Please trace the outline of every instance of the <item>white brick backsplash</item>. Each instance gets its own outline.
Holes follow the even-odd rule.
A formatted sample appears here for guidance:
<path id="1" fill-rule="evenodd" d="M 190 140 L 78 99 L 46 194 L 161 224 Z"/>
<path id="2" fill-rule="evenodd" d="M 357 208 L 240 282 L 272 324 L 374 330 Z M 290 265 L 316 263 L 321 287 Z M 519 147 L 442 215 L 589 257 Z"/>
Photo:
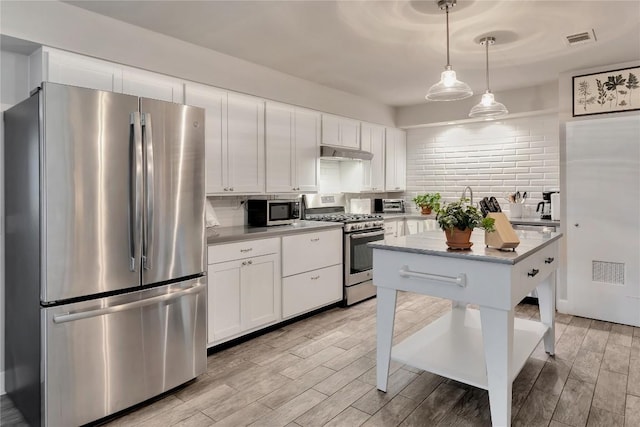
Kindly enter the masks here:
<path id="1" fill-rule="evenodd" d="M 404 198 L 409 201 L 418 193 L 440 192 L 445 202 L 457 200 L 467 184 L 473 189 L 475 203 L 484 197 L 495 196 L 508 213 L 508 202 L 503 198 L 510 193 L 527 191 L 527 211 L 535 215 L 535 205 L 543 198 L 540 192 L 559 187 L 559 165 L 558 120 L 555 114 L 503 120 L 499 122 L 479 122 L 460 125 L 412 129 L 407 131 L 407 191 Z"/>

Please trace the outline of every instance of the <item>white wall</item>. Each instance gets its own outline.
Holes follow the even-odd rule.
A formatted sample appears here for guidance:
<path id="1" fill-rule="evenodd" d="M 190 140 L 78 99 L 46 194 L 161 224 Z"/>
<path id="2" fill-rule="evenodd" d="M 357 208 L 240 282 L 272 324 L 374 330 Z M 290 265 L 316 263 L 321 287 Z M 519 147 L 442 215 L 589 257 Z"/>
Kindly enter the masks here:
<path id="1" fill-rule="evenodd" d="M 0 111 L 4 111 L 9 107 L 24 99 L 28 96 L 28 89 L 27 72 L 28 58 L 23 55 L 6 52 L 0 52 Z M 3 117 L 0 117 L 0 394 L 5 393 L 4 382 L 4 350 L 5 346 L 4 333 L 4 298 L 5 294 L 4 265 L 4 167 L 4 140 Z"/>
<path id="2" fill-rule="evenodd" d="M 535 215 L 535 205 L 543 198 L 540 192 L 559 187 L 559 167 L 558 122 L 556 113 L 544 115 L 487 122 L 479 122 L 412 129 L 407 131 L 407 191 L 405 195 L 408 206 L 412 205 L 411 199 L 418 193 L 439 192 L 446 202 L 459 199 L 465 186 L 472 187 L 475 203 L 484 197 L 495 196 L 504 210 L 508 214 L 508 202 L 502 198 L 503 194 L 527 191 L 529 198 L 525 205 L 531 216 Z"/>
<path id="3" fill-rule="evenodd" d="M 79 53 L 223 88 L 380 124 L 394 126 L 394 108 L 376 102 L 298 78 L 224 54 L 207 49 L 106 17 L 57 1 L 0 1 L 0 33 L 11 37 Z"/>
<path id="4" fill-rule="evenodd" d="M 453 102 L 427 102 L 412 106 L 400 107 L 396 109 L 396 127 L 408 128 L 431 123 L 446 123 L 451 121 L 468 120 L 468 114 L 472 107 L 480 102 L 481 92 L 467 99 Z M 495 93 L 496 99 L 507 107 L 511 116 L 527 115 L 535 111 L 556 111 L 558 104 L 558 87 L 556 81 L 547 84 Z"/>

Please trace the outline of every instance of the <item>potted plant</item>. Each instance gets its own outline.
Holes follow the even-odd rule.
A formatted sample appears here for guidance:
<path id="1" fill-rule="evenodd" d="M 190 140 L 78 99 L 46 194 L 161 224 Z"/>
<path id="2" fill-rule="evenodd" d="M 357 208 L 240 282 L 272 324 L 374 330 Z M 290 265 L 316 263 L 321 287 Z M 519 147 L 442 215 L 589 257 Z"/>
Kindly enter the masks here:
<path id="1" fill-rule="evenodd" d="M 432 210 L 437 211 L 439 210 L 441 197 L 440 193 L 427 193 L 420 195 L 416 195 L 413 200 L 417 207 L 421 209 L 421 213 L 425 215 L 431 214 Z"/>
<path id="2" fill-rule="evenodd" d="M 491 232 L 495 230 L 493 218 L 484 218 L 481 212 L 475 207 L 469 204 L 467 199 L 462 199 L 458 201 L 446 204 L 442 208 L 437 211 L 436 219 L 441 229 L 445 231 L 448 246 L 452 249 L 470 249 L 473 243 L 470 240 L 471 233 L 474 228 L 479 227 Z"/>

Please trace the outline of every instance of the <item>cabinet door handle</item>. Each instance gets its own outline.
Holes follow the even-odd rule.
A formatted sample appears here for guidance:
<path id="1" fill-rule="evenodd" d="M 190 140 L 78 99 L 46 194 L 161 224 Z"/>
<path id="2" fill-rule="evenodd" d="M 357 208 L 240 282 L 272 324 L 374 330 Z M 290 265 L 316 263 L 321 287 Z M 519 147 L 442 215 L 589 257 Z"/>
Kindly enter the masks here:
<path id="1" fill-rule="evenodd" d="M 247 265 L 247 261 L 243 261 L 241 264 L 242 266 L 246 266 Z"/>
<path id="2" fill-rule="evenodd" d="M 226 187 L 222 190 L 224 191 L 228 191 L 230 190 Z"/>
<path id="3" fill-rule="evenodd" d="M 316 242 L 320 240 L 320 238 L 318 237 L 316 238 L 311 238 L 310 241 L 312 242 Z"/>
<path id="4" fill-rule="evenodd" d="M 319 274 L 318 276 L 313 276 L 309 279 L 313 280 L 316 280 L 320 278 Z"/>
<path id="5" fill-rule="evenodd" d="M 229 191 L 234 191 L 233 187 L 231 187 L 230 186 Z"/>
<path id="6" fill-rule="evenodd" d="M 242 253 L 246 253 L 252 251 L 252 248 L 248 248 L 246 249 L 240 249 L 241 254 Z"/>
<path id="7" fill-rule="evenodd" d="M 247 262 L 250 266 L 252 264 L 252 260 L 248 260 Z"/>
<path id="8" fill-rule="evenodd" d="M 536 276 L 539 272 L 539 269 L 532 269 L 531 271 L 527 273 L 527 276 L 532 277 Z"/>
<path id="9" fill-rule="evenodd" d="M 550 257 L 546 258 L 544 262 L 546 263 L 544 264 L 550 264 L 554 261 L 554 257 Z"/>

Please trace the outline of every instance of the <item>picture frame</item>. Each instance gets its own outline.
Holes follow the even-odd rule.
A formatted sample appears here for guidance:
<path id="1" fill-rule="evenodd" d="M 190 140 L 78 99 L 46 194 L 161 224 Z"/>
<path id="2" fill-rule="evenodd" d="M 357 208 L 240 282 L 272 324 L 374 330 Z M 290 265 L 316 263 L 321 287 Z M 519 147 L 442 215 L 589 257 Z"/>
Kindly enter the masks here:
<path id="1" fill-rule="evenodd" d="M 574 76 L 572 80 L 573 100 L 573 117 L 640 110 L 640 66 L 584 75 Z"/>

